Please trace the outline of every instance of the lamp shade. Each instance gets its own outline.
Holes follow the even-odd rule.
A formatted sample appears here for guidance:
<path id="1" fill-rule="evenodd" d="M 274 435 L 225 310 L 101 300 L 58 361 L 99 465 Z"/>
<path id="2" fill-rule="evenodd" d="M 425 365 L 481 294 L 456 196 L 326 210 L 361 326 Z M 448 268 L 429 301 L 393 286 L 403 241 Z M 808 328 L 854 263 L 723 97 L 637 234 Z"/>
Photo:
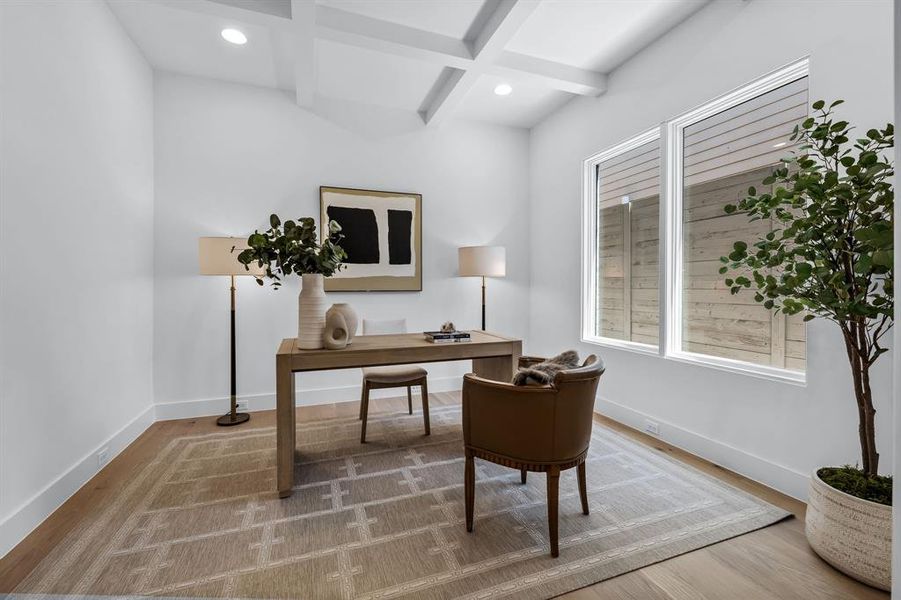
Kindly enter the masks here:
<path id="1" fill-rule="evenodd" d="M 500 246 L 473 246 L 458 248 L 458 260 L 459 276 L 505 277 L 505 248 Z"/>
<path id="2" fill-rule="evenodd" d="M 238 253 L 249 247 L 245 238 L 233 237 L 200 237 L 199 242 L 199 265 L 200 275 L 264 275 L 266 271 L 255 264 L 249 265 L 249 270 L 237 260 Z"/>

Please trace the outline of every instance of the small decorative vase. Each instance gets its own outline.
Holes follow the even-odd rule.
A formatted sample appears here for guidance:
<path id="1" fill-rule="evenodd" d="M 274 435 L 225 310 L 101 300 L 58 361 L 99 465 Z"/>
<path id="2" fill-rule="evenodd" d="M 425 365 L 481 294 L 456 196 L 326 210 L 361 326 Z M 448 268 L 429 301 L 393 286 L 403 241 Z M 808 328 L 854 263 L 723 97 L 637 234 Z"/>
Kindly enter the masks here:
<path id="1" fill-rule="evenodd" d="M 298 345 L 299 349 L 320 349 L 324 347 L 323 338 L 325 327 L 326 299 L 323 282 L 323 276 L 319 274 L 302 274 L 302 287 L 299 297 L 299 312 Z"/>
<path id="2" fill-rule="evenodd" d="M 806 536 L 810 545 L 817 554 L 833 566 L 851 577 L 874 587 L 888 591 L 891 587 L 891 561 L 892 507 L 852 496 L 830 486 L 819 477 L 815 470 L 810 479 L 808 506 L 806 512 Z"/>
<path id="3" fill-rule="evenodd" d="M 348 329 L 344 315 L 333 306 L 326 312 L 326 325 L 323 339 L 325 347 L 330 350 L 337 350 L 346 347 L 349 342 Z"/>
<path id="4" fill-rule="evenodd" d="M 358 315 L 351 305 L 347 303 L 336 303 L 328 310 L 338 312 L 344 317 L 347 333 L 347 345 L 351 344 L 356 334 L 359 321 Z"/>

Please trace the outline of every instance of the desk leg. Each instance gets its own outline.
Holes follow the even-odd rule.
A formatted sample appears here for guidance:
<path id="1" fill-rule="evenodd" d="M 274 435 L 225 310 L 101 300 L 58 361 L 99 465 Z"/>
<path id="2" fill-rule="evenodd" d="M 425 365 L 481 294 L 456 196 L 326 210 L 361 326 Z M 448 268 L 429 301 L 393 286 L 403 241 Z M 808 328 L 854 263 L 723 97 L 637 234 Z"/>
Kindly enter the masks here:
<path id="1" fill-rule="evenodd" d="M 277 482 L 279 497 L 284 498 L 291 496 L 294 483 L 294 463 L 296 443 L 295 405 L 295 393 L 294 374 L 291 369 L 291 362 L 289 357 L 282 358 L 278 356 L 277 361 L 276 387 L 277 451 Z"/>
<path id="2" fill-rule="evenodd" d="M 521 355 L 521 343 L 516 342 L 510 355 L 494 357 L 472 359 L 473 372 L 477 375 L 481 377 L 497 381 L 510 382 L 513 375 L 517 371 L 519 359 Z"/>

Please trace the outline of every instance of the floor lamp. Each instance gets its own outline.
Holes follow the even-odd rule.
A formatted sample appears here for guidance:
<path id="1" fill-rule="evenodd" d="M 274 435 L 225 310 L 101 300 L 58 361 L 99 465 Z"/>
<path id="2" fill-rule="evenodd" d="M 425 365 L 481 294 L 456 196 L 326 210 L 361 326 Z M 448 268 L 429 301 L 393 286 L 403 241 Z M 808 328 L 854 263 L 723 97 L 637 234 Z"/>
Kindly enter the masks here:
<path id="1" fill-rule="evenodd" d="M 200 274 L 207 275 L 230 276 L 231 283 L 230 290 L 230 412 L 218 418 L 217 424 L 221 426 L 228 426 L 240 424 L 249 420 L 250 414 L 237 412 L 236 376 L 235 291 L 235 276 L 262 275 L 263 270 L 253 265 L 247 270 L 244 265 L 237 261 L 237 254 L 248 246 L 245 238 L 225 237 L 200 237 L 199 242 L 199 262 Z"/>
<path id="2" fill-rule="evenodd" d="M 473 246 L 458 248 L 458 260 L 459 276 L 464 277 L 478 276 L 482 281 L 481 292 L 481 328 L 484 332 L 486 325 L 486 277 L 505 277 L 505 248 L 500 246 Z"/>

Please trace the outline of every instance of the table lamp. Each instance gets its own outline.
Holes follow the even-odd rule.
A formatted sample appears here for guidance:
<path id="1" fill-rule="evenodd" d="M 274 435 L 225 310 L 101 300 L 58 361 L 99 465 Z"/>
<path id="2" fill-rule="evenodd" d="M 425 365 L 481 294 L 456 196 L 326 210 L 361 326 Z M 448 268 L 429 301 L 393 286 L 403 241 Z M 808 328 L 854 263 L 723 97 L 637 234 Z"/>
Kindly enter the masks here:
<path id="1" fill-rule="evenodd" d="M 230 391 L 231 401 L 230 412 L 218 418 L 217 424 L 221 426 L 228 426 L 240 424 L 249 420 L 250 414 L 237 412 L 236 375 L 235 294 L 235 276 L 264 275 L 264 270 L 253 263 L 248 269 L 236 259 L 241 250 L 248 248 L 247 239 L 234 237 L 200 237 L 199 242 L 199 267 L 201 275 L 226 275 L 231 277 L 230 296 L 231 301 L 230 320 Z"/>
<path id="2" fill-rule="evenodd" d="M 476 276 L 482 278 L 481 304 L 482 330 L 486 329 L 486 292 L 485 277 L 505 277 L 505 248 L 500 246 L 472 246 L 458 248 L 458 258 L 459 276 L 464 277 Z"/>

